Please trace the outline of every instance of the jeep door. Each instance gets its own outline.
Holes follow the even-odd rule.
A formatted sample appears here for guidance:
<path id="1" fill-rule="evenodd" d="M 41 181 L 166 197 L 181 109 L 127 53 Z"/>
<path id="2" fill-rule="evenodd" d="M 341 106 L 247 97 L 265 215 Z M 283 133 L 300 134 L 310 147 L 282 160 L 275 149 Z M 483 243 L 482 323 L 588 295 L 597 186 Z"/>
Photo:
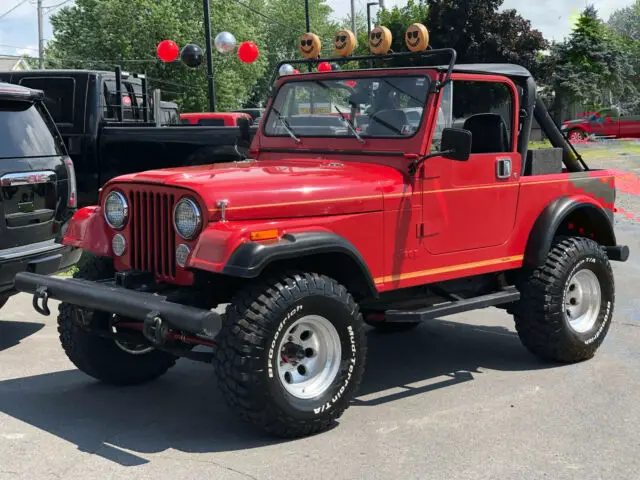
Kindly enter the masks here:
<path id="1" fill-rule="evenodd" d="M 449 97 L 441 95 L 440 110 L 442 118 L 438 122 L 447 127 L 463 128 L 472 131 L 472 152 L 468 161 L 458 161 L 437 157 L 427 160 L 423 172 L 423 247 L 430 253 L 435 255 L 493 247 L 505 244 L 513 231 L 516 215 L 519 191 L 519 177 L 521 169 L 521 157 L 517 150 L 517 142 L 519 101 L 515 85 L 508 79 L 498 76 L 462 74 L 454 74 Z M 432 151 L 440 147 L 437 143 L 431 146 Z"/>

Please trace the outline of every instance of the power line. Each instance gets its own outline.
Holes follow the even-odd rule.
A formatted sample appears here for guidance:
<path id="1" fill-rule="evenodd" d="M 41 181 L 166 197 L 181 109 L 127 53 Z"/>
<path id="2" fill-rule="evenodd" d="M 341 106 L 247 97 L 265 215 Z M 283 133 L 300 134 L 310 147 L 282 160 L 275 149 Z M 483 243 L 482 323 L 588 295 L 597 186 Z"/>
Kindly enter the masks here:
<path id="1" fill-rule="evenodd" d="M 45 15 L 48 15 L 56 9 L 74 0 L 66 0 L 54 5 L 43 8 L 46 10 Z"/>
<path id="2" fill-rule="evenodd" d="M 0 16 L 0 20 L 2 19 L 18 8 L 22 5 L 28 2 L 30 0 L 23 0 L 19 2 L 10 9 Z"/>

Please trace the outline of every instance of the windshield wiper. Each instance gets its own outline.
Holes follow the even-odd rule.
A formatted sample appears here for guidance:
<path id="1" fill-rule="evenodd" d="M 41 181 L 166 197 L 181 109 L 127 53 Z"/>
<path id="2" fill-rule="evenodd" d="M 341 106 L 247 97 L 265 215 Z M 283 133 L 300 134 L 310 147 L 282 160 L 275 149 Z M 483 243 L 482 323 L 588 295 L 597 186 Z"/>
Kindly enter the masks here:
<path id="1" fill-rule="evenodd" d="M 273 108 L 272 109 L 272 110 L 276 115 L 278 119 L 281 123 L 290 137 L 297 143 L 301 143 L 301 141 L 295 134 L 290 127 L 287 120 L 283 118 L 281 114 L 277 109 Z"/>
<path id="2" fill-rule="evenodd" d="M 335 109 L 339 114 L 344 122 L 345 123 L 346 123 L 351 131 L 354 135 L 361 143 L 366 144 L 366 142 L 360 135 L 351 123 L 346 117 L 343 112 L 340 111 L 337 105 L 336 104 Z"/>

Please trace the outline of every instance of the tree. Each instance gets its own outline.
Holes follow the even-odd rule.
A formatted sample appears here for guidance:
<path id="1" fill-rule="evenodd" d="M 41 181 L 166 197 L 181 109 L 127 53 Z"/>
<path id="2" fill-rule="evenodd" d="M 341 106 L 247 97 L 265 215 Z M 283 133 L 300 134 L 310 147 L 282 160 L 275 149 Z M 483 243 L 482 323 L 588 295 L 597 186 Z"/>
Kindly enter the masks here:
<path id="1" fill-rule="evenodd" d="M 298 49 L 298 43 L 301 37 L 306 31 L 306 23 L 304 2 L 297 0 L 266 0 L 264 10 L 269 18 L 262 17 L 262 23 L 267 41 L 265 47 L 265 53 L 267 60 L 265 74 L 255 85 L 247 105 L 254 105 L 265 101 L 268 95 L 270 85 L 269 83 L 278 63 L 283 60 L 301 58 Z M 333 39 L 336 31 L 340 28 L 339 24 L 331 19 L 332 10 L 325 0 L 309 0 L 310 30 L 321 38 L 323 55 L 331 55 L 333 51 Z"/>
<path id="2" fill-rule="evenodd" d="M 554 93 L 554 105 L 552 110 L 559 121 L 564 106 L 571 103 L 579 103 L 596 108 L 618 104 L 624 112 L 630 106 L 623 106 L 623 99 L 635 98 L 638 94 L 634 79 L 634 71 L 631 54 L 620 39 L 609 31 L 598 17 L 597 10 L 592 6 L 588 6 L 582 13 L 575 27 L 567 41 L 554 44 L 551 48 L 551 53 L 545 62 L 545 70 L 548 74 L 549 85 Z"/>
<path id="3" fill-rule="evenodd" d="M 129 71 L 146 71 L 152 85 L 173 97 L 185 111 L 201 111 L 207 107 L 206 64 L 191 70 L 180 62 L 166 64 L 157 59 L 155 52 L 158 42 L 170 38 L 182 46 L 193 42 L 205 49 L 202 4 L 188 0 L 77 0 L 74 6 L 63 8 L 50 17 L 55 38 L 47 45 L 46 59 L 47 67 L 113 69 L 117 63 Z M 263 74 L 267 63 L 264 52 L 254 64 L 244 65 L 234 56 L 224 56 L 215 52 L 216 106 L 219 110 L 238 108 L 248 96 L 253 86 Z M 267 37 L 260 23 L 249 17 L 245 8 L 234 2 L 211 0 L 212 32 L 232 31 L 239 41 L 252 40 L 263 46 Z M 263 0 L 243 0 L 255 9 L 263 8 Z"/>
<path id="4" fill-rule="evenodd" d="M 430 29 L 433 48 L 451 47 L 457 50 L 459 62 L 471 63 L 478 62 L 498 62 L 517 63 L 529 69 L 535 74 L 538 67 L 537 53 L 549 47 L 541 32 L 532 28 L 531 22 L 523 18 L 514 9 L 498 12 L 504 0 L 434 0 L 431 4 L 426 25 Z"/>
<path id="5" fill-rule="evenodd" d="M 634 4 L 616 11 L 612 13 L 607 23 L 608 27 L 625 37 L 637 42 L 640 42 L 640 0 L 636 0 Z"/>
<path id="6" fill-rule="evenodd" d="M 430 33 L 430 43 L 433 48 L 453 48 L 457 51 L 459 63 L 488 62 L 507 62 L 518 63 L 535 72 L 538 65 L 537 54 L 549 46 L 541 33 L 531 28 L 531 23 L 523 18 L 514 10 L 498 11 L 504 0 L 410 0 L 405 7 L 397 7 L 379 12 L 376 24 L 387 26 L 392 32 L 394 39 L 392 46 L 393 51 L 405 51 L 404 38 L 406 30 L 413 22 L 425 23 Z M 400 59 L 395 64 L 409 65 L 417 63 L 407 59 Z"/>

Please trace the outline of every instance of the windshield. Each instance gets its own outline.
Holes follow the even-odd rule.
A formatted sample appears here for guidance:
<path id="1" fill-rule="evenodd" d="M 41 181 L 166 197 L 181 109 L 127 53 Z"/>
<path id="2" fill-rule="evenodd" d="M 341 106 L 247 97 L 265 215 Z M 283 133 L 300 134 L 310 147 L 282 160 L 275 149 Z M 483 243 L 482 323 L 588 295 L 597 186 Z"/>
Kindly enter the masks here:
<path id="1" fill-rule="evenodd" d="M 397 138 L 406 138 L 414 135 L 422 123 L 424 106 L 428 95 L 430 84 L 429 78 L 421 75 L 411 76 L 403 75 L 378 77 L 293 81 L 285 84 L 280 88 L 264 123 L 264 131 L 266 136 L 312 137 Z"/>

